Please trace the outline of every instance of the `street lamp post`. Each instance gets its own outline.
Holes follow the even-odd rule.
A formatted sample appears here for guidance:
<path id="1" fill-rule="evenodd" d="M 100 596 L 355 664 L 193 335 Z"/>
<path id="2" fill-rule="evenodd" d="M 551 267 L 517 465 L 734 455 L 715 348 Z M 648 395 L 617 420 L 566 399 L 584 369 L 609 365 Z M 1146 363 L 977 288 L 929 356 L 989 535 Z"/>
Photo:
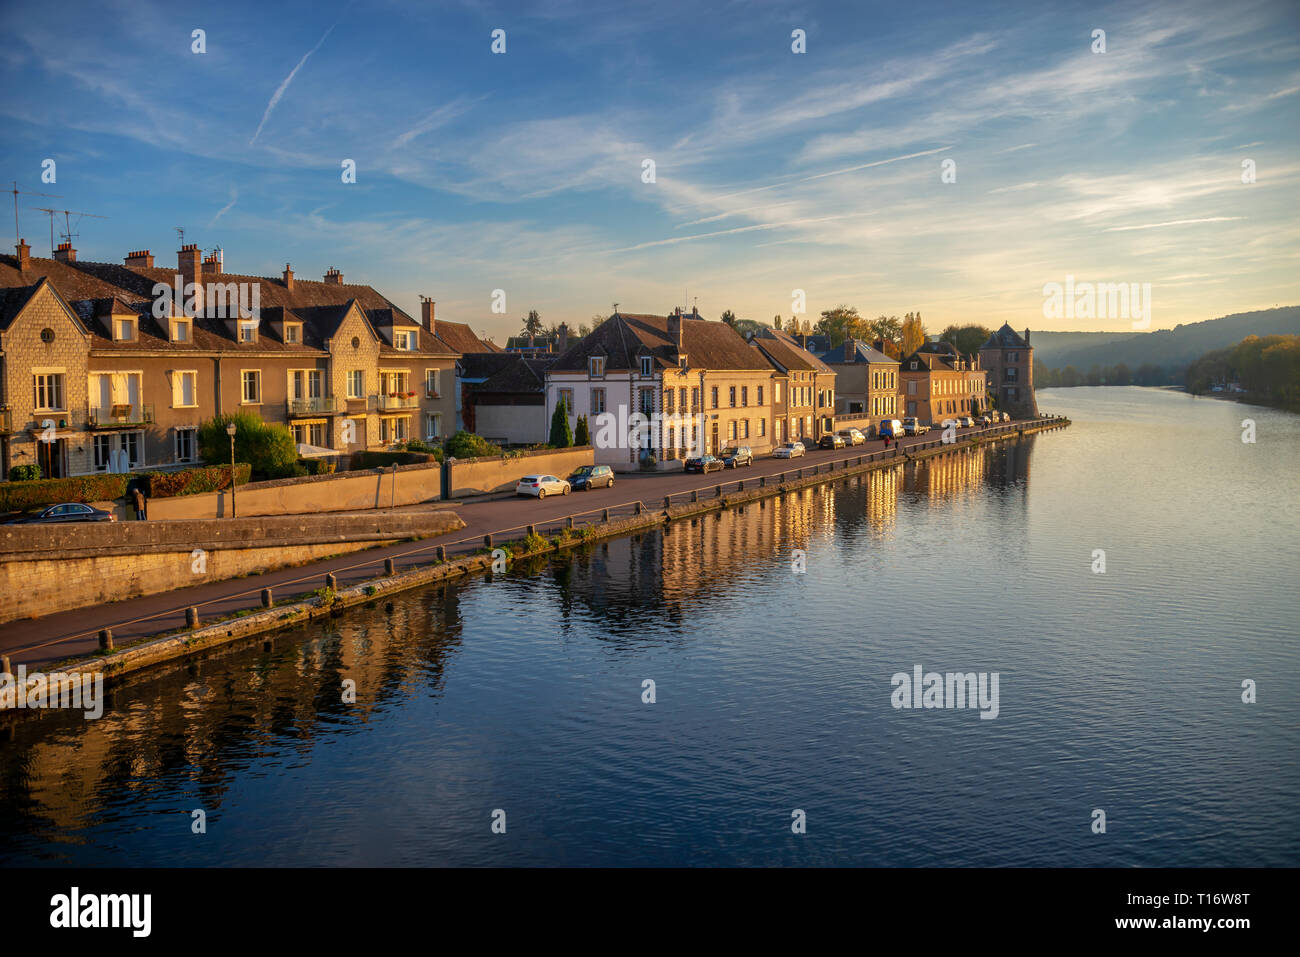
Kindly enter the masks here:
<path id="1" fill-rule="evenodd" d="M 236 478 L 235 445 L 236 426 L 233 422 L 227 425 L 226 432 L 230 438 L 231 460 L 231 518 L 236 517 Z"/>

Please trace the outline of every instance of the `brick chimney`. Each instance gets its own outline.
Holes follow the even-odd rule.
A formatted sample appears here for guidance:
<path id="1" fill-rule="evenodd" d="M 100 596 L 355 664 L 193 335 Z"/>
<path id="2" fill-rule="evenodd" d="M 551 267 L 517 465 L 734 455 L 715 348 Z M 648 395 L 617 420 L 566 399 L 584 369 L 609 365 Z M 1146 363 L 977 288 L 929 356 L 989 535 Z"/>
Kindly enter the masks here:
<path id="1" fill-rule="evenodd" d="M 421 319 L 422 323 L 428 330 L 432 334 L 436 335 L 436 320 L 435 301 L 425 296 L 421 296 Z"/>
<path id="2" fill-rule="evenodd" d="M 558 328 L 558 333 L 556 349 L 557 353 L 562 354 L 567 350 L 568 342 L 568 328 L 567 323 L 562 322 Z"/>
<path id="3" fill-rule="evenodd" d="M 283 283 L 287 290 L 291 292 L 294 290 L 294 276 L 289 263 L 287 263 L 283 272 Z"/>
<path id="4" fill-rule="evenodd" d="M 25 239 L 20 239 L 16 247 L 19 272 L 25 272 L 30 266 L 30 247 L 25 241 Z"/>
<path id="5" fill-rule="evenodd" d="M 214 252 L 203 259 L 202 266 L 202 273 L 205 275 L 221 275 L 223 270 L 223 265 L 217 253 Z"/>
<path id="6" fill-rule="evenodd" d="M 124 261 L 124 265 L 128 268 L 153 268 L 154 264 L 154 260 L 149 250 L 143 250 L 129 252 Z"/>
<path id="7" fill-rule="evenodd" d="M 855 340 L 851 338 L 847 338 L 844 342 L 844 361 L 849 362 L 853 361 L 856 349 L 856 344 Z"/>
<path id="8" fill-rule="evenodd" d="M 343 277 L 340 271 L 332 267 L 324 274 L 324 282 L 328 284 L 334 284 L 341 285 L 343 282 Z"/>
<path id="9" fill-rule="evenodd" d="M 676 308 L 672 314 L 668 317 L 667 330 L 668 336 L 674 344 L 677 355 L 683 354 L 683 345 L 682 314 L 680 308 Z"/>
<path id="10" fill-rule="evenodd" d="M 1030 330 L 1026 327 L 1024 338 L 1026 346 L 1030 346 Z"/>
<path id="11" fill-rule="evenodd" d="M 201 263 L 202 255 L 197 244 L 185 244 L 178 252 L 178 265 L 177 270 L 182 278 L 182 290 L 191 283 L 196 285 L 194 304 L 196 314 L 201 313 L 204 307 L 203 299 Z M 184 299 L 190 298 L 185 294 Z"/>
<path id="12" fill-rule="evenodd" d="M 55 259 L 60 262 L 67 263 L 71 263 L 76 261 L 76 251 L 71 245 L 70 241 L 66 241 L 59 244 L 55 252 Z"/>

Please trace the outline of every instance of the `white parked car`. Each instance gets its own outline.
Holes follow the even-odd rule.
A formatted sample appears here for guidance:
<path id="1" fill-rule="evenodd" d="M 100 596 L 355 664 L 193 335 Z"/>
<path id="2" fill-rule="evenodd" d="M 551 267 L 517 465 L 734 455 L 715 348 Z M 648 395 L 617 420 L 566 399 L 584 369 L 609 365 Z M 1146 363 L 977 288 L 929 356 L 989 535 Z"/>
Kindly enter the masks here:
<path id="1" fill-rule="evenodd" d="M 805 455 L 805 446 L 799 441 L 786 443 L 776 448 L 771 455 L 776 458 L 790 458 Z"/>
<path id="2" fill-rule="evenodd" d="M 532 475 L 523 477 L 519 482 L 516 488 L 516 495 L 528 495 L 543 499 L 549 494 L 568 495 L 571 488 L 570 483 L 553 475 Z"/>

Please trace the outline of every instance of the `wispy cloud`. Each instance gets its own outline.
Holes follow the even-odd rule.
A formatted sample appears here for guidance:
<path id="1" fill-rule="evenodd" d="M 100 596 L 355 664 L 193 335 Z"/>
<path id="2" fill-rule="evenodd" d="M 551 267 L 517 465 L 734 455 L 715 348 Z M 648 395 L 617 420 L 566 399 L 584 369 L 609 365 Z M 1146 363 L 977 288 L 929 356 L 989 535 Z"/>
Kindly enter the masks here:
<path id="1" fill-rule="evenodd" d="M 281 99 L 296 75 L 311 56 L 318 51 L 338 23 L 337 22 L 328 28 L 314 47 L 305 54 L 275 90 L 266 106 L 261 119 L 254 134 L 249 141 L 250 146 L 255 144 L 272 112 Z"/>
<path id="2" fill-rule="evenodd" d="M 1221 222 L 1240 220 L 1245 217 L 1212 217 L 1177 220 L 1128 226 L 1119 226 L 1107 228 L 1104 232 L 1120 232 L 1161 228 L 1174 226 Z"/>

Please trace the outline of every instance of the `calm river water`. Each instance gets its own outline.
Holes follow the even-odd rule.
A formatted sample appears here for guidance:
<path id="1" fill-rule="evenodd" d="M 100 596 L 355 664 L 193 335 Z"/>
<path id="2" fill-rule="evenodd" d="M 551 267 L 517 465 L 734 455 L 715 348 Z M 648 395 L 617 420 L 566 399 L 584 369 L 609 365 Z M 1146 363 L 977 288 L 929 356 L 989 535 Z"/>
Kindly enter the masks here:
<path id="1" fill-rule="evenodd" d="M 1042 409 L 1072 416 L 1072 428 L 868 477 L 606 545 L 531 570 L 405 593 L 392 602 L 279 638 L 271 653 L 255 646 L 117 690 L 100 721 L 53 713 L 0 732 L 0 863 L 102 865 L 772 864 L 951 865 L 1300 865 L 1300 525 L 1300 416 L 1152 389 L 1084 388 L 1039 393 Z M 975 709 L 893 708 L 891 676 L 922 669 L 999 674 L 998 717 L 987 721 Z M 356 704 L 341 702 L 343 679 L 356 681 Z M 1242 418 L 1255 420 L 1256 442 L 1242 443 Z M 207 833 L 192 833 L 193 810 L 206 811 Z M 1106 833 L 1092 833 L 1093 809 L 1106 812 Z M 1242 703 L 1244 680 L 1256 682 L 1258 701 Z M 792 833 L 794 811 L 805 812 L 806 834 Z M 1093 573 L 1095 549 L 1105 550 L 1105 574 Z M 806 552 L 806 572 L 794 572 L 795 548 Z M 504 811 L 505 834 L 492 832 L 495 810 Z M 644 680 L 654 680 L 654 703 L 643 703 Z"/>

